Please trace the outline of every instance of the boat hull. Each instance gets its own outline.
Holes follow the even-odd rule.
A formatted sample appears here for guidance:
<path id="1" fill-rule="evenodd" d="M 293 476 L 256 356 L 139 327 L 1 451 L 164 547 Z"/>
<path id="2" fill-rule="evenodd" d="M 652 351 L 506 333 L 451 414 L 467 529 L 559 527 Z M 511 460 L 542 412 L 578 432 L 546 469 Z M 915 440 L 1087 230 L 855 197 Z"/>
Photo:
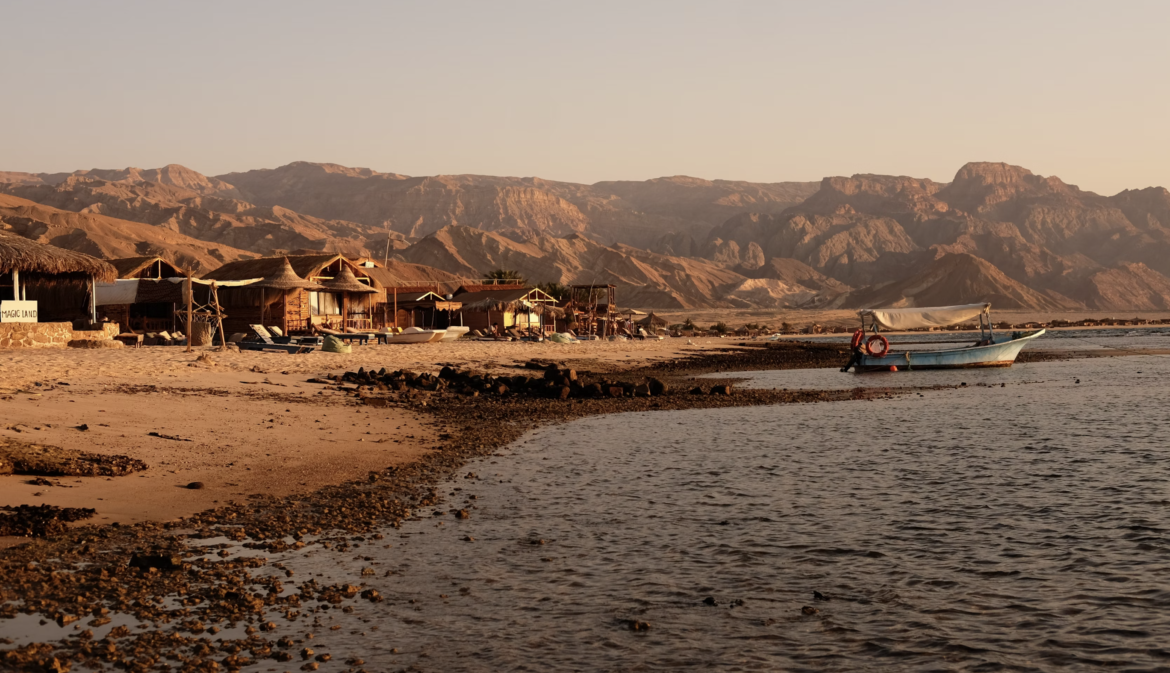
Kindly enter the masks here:
<path id="1" fill-rule="evenodd" d="M 399 334 L 387 337 L 385 341 L 386 344 L 413 344 L 430 342 L 435 336 L 429 332 L 416 332 L 410 333 Z"/>
<path id="2" fill-rule="evenodd" d="M 455 341 L 464 335 L 467 334 L 470 328 L 463 326 L 455 326 L 447 328 L 441 340 L 444 342 Z"/>
<path id="3" fill-rule="evenodd" d="M 974 346 L 966 348 L 936 351 L 915 351 L 895 352 L 879 357 L 862 354 L 859 361 L 855 366 L 855 372 L 891 371 L 891 367 L 896 367 L 898 371 L 936 369 L 959 369 L 993 367 L 1011 367 L 1021 350 L 1033 340 L 1044 334 L 1046 330 L 1040 330 L 1035 333 L 982 346 Z"/>

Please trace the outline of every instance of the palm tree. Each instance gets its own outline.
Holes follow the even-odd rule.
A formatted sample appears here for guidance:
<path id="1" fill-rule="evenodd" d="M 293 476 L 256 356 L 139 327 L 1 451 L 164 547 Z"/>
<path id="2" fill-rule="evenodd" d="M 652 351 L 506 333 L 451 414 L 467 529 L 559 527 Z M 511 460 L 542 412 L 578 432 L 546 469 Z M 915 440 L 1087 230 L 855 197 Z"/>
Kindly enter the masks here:
<path id="1" fill-rule="evenodd" d="M 502 268 L 491 271 L 484 277 L 489 280 L 496 281 L 494 284 L 526 284 L 526 280 L 519 272 Z"/>
<path id="2" fill-rule="evenodd" d="M 559 303 L 568 298 L 570 289 L 556 282 L 549 282 L 545 283 L 539 283 L 535 286 L 555 299 Z"/>

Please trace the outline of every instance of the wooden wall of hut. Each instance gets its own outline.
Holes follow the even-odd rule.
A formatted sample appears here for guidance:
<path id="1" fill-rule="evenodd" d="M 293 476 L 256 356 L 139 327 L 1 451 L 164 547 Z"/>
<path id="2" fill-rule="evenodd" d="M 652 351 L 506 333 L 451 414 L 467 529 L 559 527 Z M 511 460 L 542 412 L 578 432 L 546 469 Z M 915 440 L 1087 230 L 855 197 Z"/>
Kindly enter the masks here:
<path id="1" fill-rule="evenodd" d="M 515 314 L 511 311 L 463 311 L 463 324 L 473 330 L 490 330 L 493 324 L 498 324 L 502 330 L 516 325 Z"/>
<path id="2" fill-rule="evenodd" d="M 46 274 L 27 272 L 21 274 L 21 282 L 27 300 L 38 302 L 38 322 L 56 322 L 89 321 L 91 317 L 91 277 L 83 274 Z"/>
<path id="3" fill-rule="evenodd" d="M 310 315 L 310 308 L 307 291 L 299 289 L 282 292 L 270 289 L 263 294 L 266 305 L 262 313 L 261 306 L 262 289 L 245 287 L 225 287 L 218 290 L 223 311 L 227 316 L 224 320 L 224 329 L 226 333 L 249 332 L 251 324 L 260 324 L 263 312 L 263 325 L 278 327 L 286 333 L 304 332 L 308 330 Z"/>

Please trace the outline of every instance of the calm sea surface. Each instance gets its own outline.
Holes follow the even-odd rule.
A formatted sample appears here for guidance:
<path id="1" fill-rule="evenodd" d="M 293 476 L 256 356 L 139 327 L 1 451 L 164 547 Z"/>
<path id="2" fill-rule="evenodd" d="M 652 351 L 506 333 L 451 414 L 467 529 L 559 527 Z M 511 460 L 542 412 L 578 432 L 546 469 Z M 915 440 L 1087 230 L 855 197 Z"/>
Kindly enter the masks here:
<path id="1" fill-rule="evenodd" d="M 332 653 L 337 669 L 346 657 L 361 656 L 370 670 L 474 671 L 543 670 L 1018 670 L 1170 670 L 1170 358 L 1146 356 L 1036 364 L 983 372 L 926 372 L 871 378 L 825 371 L 759 373 L 756 385 L 783 387 L 849 387 L 866 380 L 888 385 L 969 382 L 967 387 L 875 401 L 615 415 L 535 431 L 503 454 L 469 466 L 481 479 L 448 483 L 445 510 L 477 495 L 470 520 L 425 515 L 348 554 L 323 549 L 283 558 L 299 581 L 365 582 L 385 595 L 385 603 L 358 602 L 354 613 L 318 612 L 314 648 Z M 630 631 L 629 621 L 647 622 L 649 630 Z M 370 566 L 377 576 L 359 577 Z"/>

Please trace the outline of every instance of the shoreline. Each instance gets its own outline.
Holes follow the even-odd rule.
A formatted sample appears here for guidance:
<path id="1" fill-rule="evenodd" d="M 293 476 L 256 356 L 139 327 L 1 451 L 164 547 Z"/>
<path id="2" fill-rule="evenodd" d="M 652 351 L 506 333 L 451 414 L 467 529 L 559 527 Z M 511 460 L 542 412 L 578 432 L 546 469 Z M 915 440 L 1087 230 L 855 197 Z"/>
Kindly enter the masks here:
<path id="1" fill-rule="evenodd" d="M 163 641 L 144 641 L 146 633 L 98 637 L 119 647 L 145 647 L 148 655 L 134 658 L 144 663 L 170 652 L 197 653 L 203 632 L 216 624 L 261 623 L 272 610 L 282 610 L 291 623 L 301 618 L 302 599 L 351 601 L 360 591 L 360 577 L 353 586 L 301 589 L 301 594 L 225 592 L 223 586 L 271 586 L 272 579 L 258 578 L 250 571 L 267 563 L 262 559 L 199 560 L 188 542 L 221 538 L 240 541 L 258 552 L 290 550 L 313 544 L 356 549 L 380 528 L 397 526 L 403 520 L 444 504 L 434 485 L 457 474 L 468 461 L 491 454 L 534 428 L 609 413 L 874 399 L 914 391 L 913 387 L 817 391 L 738 390 L 732 395 L 688 394 L 695 375 L 764 369 L 839 367 L 843 349 L 824 343 L 740 347 L 721 340 L 720 348 L 687 351 L 671 359 L 654 353 L 630 363 L 608 359 L 567 359 L 601 364 L 597 371 L 580 371 L 583 382 L 605 379 L 631 382 L 658 375 L 671 389 L 660 396 L 607 399 L 551 399 L 527 396 L 488 397 L 408 390 L 376 395 L 330 383 L 304 383 L 301 373 L 267 373 L 268 380 L 292 388 L 277 405 L 310 404 L 388 419 L 416 419 L 415 440 L 434 439 L 435 448 L 415 454 L 377 455 L 380 467 L 354 466 L 321 477 L 321 486 L 253 493 L 241 485 L 226 496 L 211 489 L 194 493 L 229 499 L 174 521 L 145 520 L 126 525 L 83 522 L 56 539 L 34 540 L 0 551 L 0 566 L 7 577 L 0 585 L 0 619 L 25 610 L 68 625 L 112 608 L 153 624 L 188 623 Z M 95 656 L 74 640 L 61 647 L 22 648 L 2 656 L 18 670 L 37 670 L 55 656 L 83 662 Z M 225 376 L 238 377 L 241 365 L 204 380 L 220 386 L 185 391 L 188 397 L 204 397 L 208 391 L 251 399 L 240 412 L 246 416 L 271 404 L 270 393 L 255 394 L 256 381 L 225 385 Z M 150 599 L 167 594 L 223 596 L 179 609 L 163 609 Z M 256 657 L 281 658 L 283 650 L 253 633 L 248 639 Z M 492 362 L 494 371 L 518 373 L 527 361 L 514 357 L 509 363 Z M 31 410 L 50 405 L 57 390 L 41 393 L 41 400 L 25 402 Z M 357 355 L 374 366 L 384 351 L 370 349 Z M 109 407 L 111 395 L 98 390 L 94 395 Z M 96 616 L 85 625 L 101 629 L 104 617 Z M 1065 359 L 1068 353 L 1051 353 L 1037 359 Z M 62 570 L 70 570 L 71 582 L 58 581 Z M 266 378 L 265 373 L 247 370 L 253 380 Z M 140 478 L 133 475 L 104 483 L 114 484 Z M 720 385 L 719 379 L 704 379 L 703 386 Z M 293 438 L 306 431 L 289 425 Z M 126 593 L 141 600 L 127 603 Z M 461 517 L 474 512 L 451 510 Z M 288 487 L 288 479 L 273 482 Z M 182 402 L 184 393 L 171 395 Z"/>

